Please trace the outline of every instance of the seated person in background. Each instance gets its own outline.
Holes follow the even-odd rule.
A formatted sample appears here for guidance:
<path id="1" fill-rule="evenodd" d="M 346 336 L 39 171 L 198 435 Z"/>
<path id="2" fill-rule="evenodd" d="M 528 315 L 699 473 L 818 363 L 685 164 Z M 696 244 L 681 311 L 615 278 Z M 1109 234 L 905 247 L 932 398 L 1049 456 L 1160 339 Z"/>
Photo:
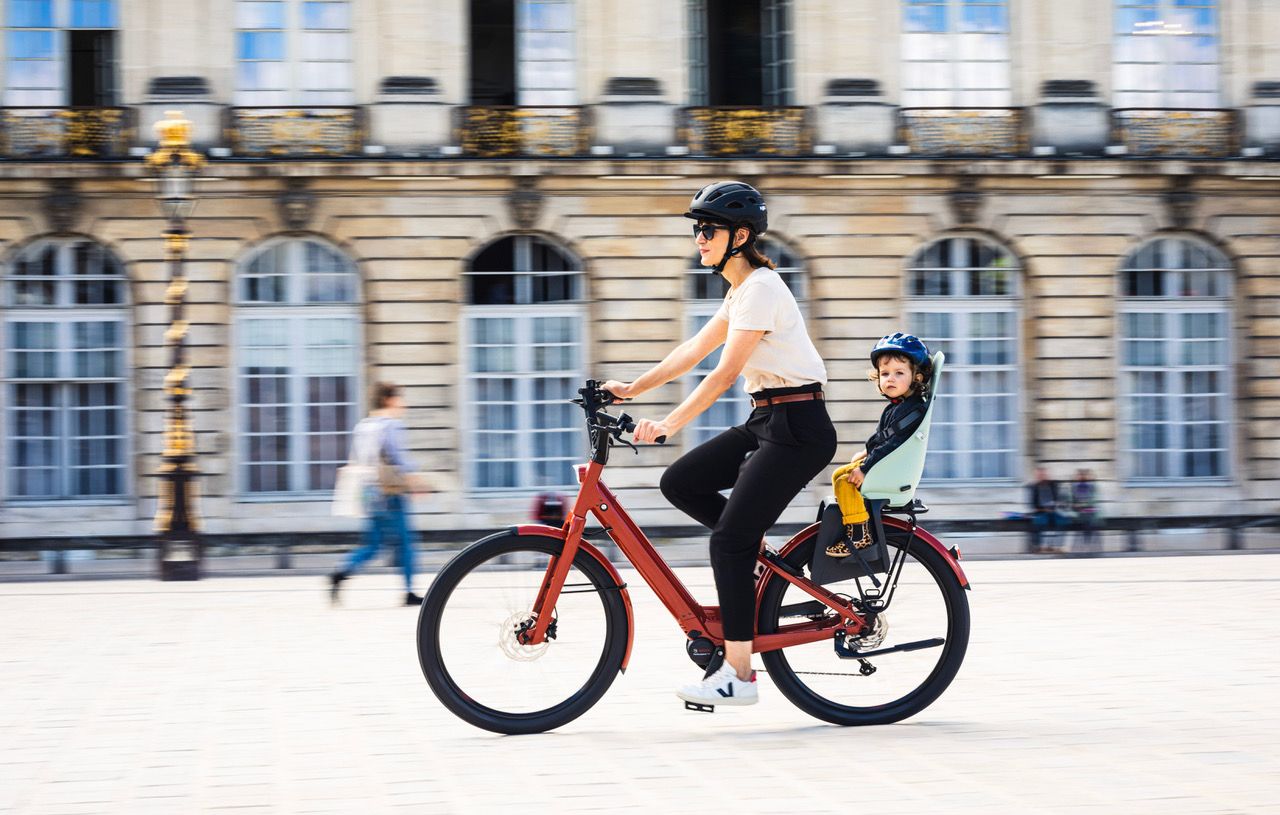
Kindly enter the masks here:
<path id="1" fill-rule="evenodd" d="M 836 470 L 832 477 L 833 490 L 842 514 L 846 538 L 828 546 L 825 553 L 832 557 L 842 558 L 851 555 L 849 543 L 859 550 L 873 543 L 866 522 L 869 517 L 859 490 L 866 475 L 876 463 L 895 450 L 914 433 L 924 418 L 928 405 L 928 387 L 931 364 L 929 353 L 923 342 L 913 335 L 897 333 L 881 338 L 870 354 L 873 370 L 868 372 L 868 378 L 876 382 L 880 392 L 889 402 L 882 413 L 876 429 L 867 442 L 865 450 L 857 454 L 850 463 Z"/>
<path id="2" fill-rule="evenodd" d="M 1049 478 L 1046 468 L 1038 465 L 1035 470 L 1035 482 L 1028 487 L 1028 502 L 1031 509 L 1032 537 L 1032 553 L 1057 553 L 1058 549 L 1042 546 L 1042 535 L 1045 530 L 1058 530 L 1066 528 L 1067 519 L 1059 510 L 1059 483 Z"/>

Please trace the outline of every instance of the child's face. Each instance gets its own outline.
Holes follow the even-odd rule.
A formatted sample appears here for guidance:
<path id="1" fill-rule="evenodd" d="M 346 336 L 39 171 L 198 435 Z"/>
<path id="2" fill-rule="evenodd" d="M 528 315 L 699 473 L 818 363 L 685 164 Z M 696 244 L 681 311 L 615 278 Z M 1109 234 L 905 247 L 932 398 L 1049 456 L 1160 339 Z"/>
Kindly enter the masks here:
<path id="1" fill-rule="evenodd" d="M 878 367 L 879 375 L 879 387 L 882 393 L 891 398 L 898 398 L 906 395 L 912 386 L 913 376 L 910 364 L 906 361 L 886 357 L 881 360 Z"/>

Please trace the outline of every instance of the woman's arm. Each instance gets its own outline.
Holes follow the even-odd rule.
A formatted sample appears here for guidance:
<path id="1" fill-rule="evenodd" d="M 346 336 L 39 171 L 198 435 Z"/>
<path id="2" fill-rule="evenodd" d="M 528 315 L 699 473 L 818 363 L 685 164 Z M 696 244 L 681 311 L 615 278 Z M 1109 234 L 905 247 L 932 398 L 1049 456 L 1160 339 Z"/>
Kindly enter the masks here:
<path id="1" fill-rule="evenodd" d="M 634 437 L 637 441 L 649 442 L 663 435 L 669 436 L 674 434 L 704 411 L 736 382 L 752 353 L 766 332 L 762 330 L 736 329 L 729 333 L 728 340 L 718 364 L 682 403 L 660 422 L 641 420 L 637 425 Z"/>
<path id="2" fill-rule="evenodd" d="M 623 383 L 611 380 L 603 385 L 604 389 L 621 398 L 632 398 L 662 385 L 686 373 L 715 349 L 725 342 L 728 331 L 728 322 L 713 316 L 696 335 L 677 346 L 657 365 L 630 383 Z"/>

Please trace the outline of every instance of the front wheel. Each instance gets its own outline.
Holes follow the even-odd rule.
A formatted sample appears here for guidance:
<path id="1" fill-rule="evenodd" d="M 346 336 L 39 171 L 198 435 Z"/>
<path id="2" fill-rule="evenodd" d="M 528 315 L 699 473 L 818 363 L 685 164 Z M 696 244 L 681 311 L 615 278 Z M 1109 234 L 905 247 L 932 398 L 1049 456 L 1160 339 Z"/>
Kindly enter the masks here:
<path id="1" fill-rule="evenodd" d="M 550 562 L 563 551 L 563 540 L 544 536 L 522 536 L 509 531 L 484 538 L 461 552 L 441 570 L 424 598 L 417 629 L 418 658 L 426 681 L 447 709 L 479 728 L 506 734 L 536 733 L 559 727 L 583 714 L 600 699 L 620 670 L 628 639 L 628 620 L 621 590 L 605 567 L 583 550 L 577 553 L 556 606 L 547 642 L 530 646 L 518 641 L 519 630 L 532 619 L 532 609 Z"/>
<path id="2" fill-rule="evenodd" d="M 841 725 L 871 725 L 892 723 L 914 715 L 936 700 L 952 682 L 963 660 L 969 639 L 970 617 L 966 593 L 942 555 L 918 538 L 907 545 L 907 532 L 887 528 L 889 555 L 903 555 L 897 588 L 886 611 L 879 615 L 875 627 L 863 637 L 849 640 L 848 647 L 867 653 L 903 644 L 933 642 L 941 645 L 869 657 L 870 670 L 857 659 L 841 659 L 830 640 L 763 653 L 762 660 L 779 691 L 798 707 L 818 719 Z M 823 614 L 805 594 L 785 580 L 774 578 L 766 589 L 759 608 L 758 632 L 775 633 L 779 626 L 803 622 Z M 786 558 L 793 566 L 808 566 L 817 535 L 797 546 Z M 830 591 L 855 598 L 860 596 L 853 580 L 824 586 Z"/>

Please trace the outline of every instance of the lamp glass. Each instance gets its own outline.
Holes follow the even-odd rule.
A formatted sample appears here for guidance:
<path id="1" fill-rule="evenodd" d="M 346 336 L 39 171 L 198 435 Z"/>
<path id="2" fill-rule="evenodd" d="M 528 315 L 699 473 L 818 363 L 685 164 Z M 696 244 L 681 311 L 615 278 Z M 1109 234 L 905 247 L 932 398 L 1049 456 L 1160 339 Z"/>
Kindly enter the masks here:
<path id="1" fill-rule="evenodd" d="M 160 178 L 158 196 L 161 208 L 167 217 L 172 220 L 183 220 L 190 216 L 195 204 L 195 200 L 192 191 L 192 181 L 187 171 L 166 171 Z"/>

